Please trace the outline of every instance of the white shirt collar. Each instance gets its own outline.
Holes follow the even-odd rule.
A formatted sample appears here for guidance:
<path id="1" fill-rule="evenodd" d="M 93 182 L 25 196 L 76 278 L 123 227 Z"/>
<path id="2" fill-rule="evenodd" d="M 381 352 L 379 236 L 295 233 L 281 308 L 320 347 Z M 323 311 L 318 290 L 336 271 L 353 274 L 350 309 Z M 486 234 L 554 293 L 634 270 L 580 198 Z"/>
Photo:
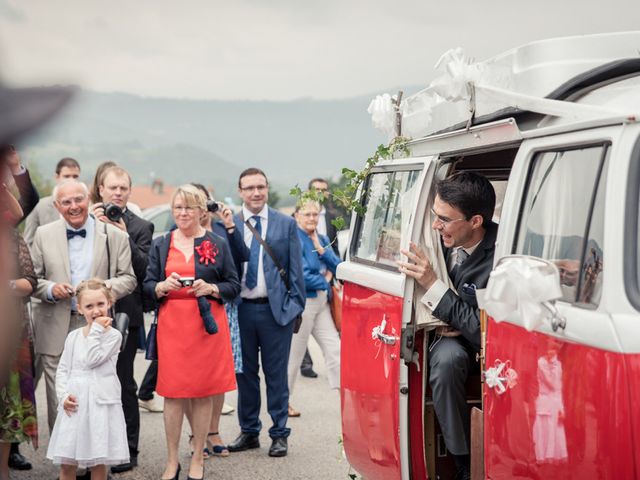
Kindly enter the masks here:
<path id="1" fill-rule="evenodd" d="M 65 224 L 67 229 L 75 231 L 78 231 L 83 229 L 88 230 L 93 224 L 93 219 L 91 215 L 88 215 L 87 219 L 83 225 L 77 229 L 73 227 L 65 220 Z"/>
<path id="2" fill-rule="evenodd" d="M 457 249 L 458 252 L 461 248 L 462 249 L 468 254 L 469 257 L 475 251 L 482 241 L 481 239 L 480 241 L 471 247 L 467 248 L 459 247 Z"/>
<path id="3" fill-rule="evenodd" d="M 265 202 L 263 209 L 256 215 L 259 216 L 261 219 L 268 220 L 268 206 Z M 253 214 L 243 203 L 242 212 L 243 210 L 243 215 L 245 219 L 246 220 L 257 214 Z"/>

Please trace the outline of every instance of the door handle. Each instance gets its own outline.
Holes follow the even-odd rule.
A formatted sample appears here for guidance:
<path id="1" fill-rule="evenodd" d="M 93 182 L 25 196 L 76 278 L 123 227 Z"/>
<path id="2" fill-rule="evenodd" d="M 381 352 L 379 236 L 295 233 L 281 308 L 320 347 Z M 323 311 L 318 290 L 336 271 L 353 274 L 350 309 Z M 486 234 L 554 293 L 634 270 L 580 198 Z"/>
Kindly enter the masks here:
<path id="1" fill-rule="evenodd" d="M 489 368 L 483 372 L 484 381 L 488 388 L 493 388 L 499 394 L 505 393 L 507 389 L 514 388 L 517 384 L 518 374 L 511 366 L 511 361 L 501 362 L 500 360 L 496 359 L 494 366 Z"/>
<path id="2" fill-rule="evenodd" d="M 398 339 L 398 337 L 394 335 L 385 334 L 384 331 L 386 327 L 386 314 L 385 314 L 382 321 L 380 325 L 373 328 L 372 333 L 372 340 L 378 340 L 387 345 L 395 345 Z"/>

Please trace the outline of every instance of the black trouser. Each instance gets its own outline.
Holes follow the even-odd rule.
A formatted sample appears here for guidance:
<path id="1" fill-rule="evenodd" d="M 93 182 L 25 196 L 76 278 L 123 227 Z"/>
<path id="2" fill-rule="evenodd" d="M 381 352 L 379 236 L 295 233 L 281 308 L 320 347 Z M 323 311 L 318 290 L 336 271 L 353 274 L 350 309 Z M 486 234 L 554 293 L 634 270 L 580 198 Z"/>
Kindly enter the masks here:
<path id="1" fill-rule="evenodd" d="M 120 352 L 117 363 L 117 374 L 121 384 L 122 390 L 122 402 L 127 430 L 127 435 L 130 455 L 137 456 L 138 452 L 138 447 L 140 424 L 140 418 L 137 395 L 137 385 L 134 378 L 134 362 L 138 347 L 140 331 L 140 327 L 130 327 L 126 344 L 124 349 Z"/>
<path id="2" fill-rule="evenodd" d="M 138 393 L 138 399 L 146 401 L 154 399 L 154 392 L 156 388 L 157 380 L 158 368 L 158 364 L 157 360 L 153 360 L 150 364 L 140 386 Z"/>
<path id="3" fill-rule="evenodd" d="M 309 352 L 308 348 L 307 348 L 300 367 L 302 371 L 307 370 L 311 370 L 313 367 L 313 362 Z"/>

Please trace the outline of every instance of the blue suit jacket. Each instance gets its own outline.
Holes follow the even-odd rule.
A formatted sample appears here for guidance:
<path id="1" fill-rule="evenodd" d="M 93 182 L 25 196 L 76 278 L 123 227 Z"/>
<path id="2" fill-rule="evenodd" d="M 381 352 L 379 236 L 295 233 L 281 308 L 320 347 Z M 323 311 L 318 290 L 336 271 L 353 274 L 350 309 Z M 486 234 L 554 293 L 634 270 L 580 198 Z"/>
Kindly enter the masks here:
<path id="1" fill-rule="evenodd" d="M 274 318 L 277 323 L 284 326 L 293 321 L 304 309 L 306 299 L 303 273 L 301 248 L 297 232 L 297 224 L 291 217 L 284 215 L 269 207 L 268 212 L 268 223 L 265 241 L 269 245 L 288 276 L 290 291 L 286 288 L 285 283 L 268 253 L 263 249 L 263 266 L 270 307 Z M 237 264 L 241 265 L 249 260 L 250 250 L 244 242 L 244 236 L 245 224 L 238 214 L 233 217 L 236 225 L 234 233 L 228 236 L 229 242 Z M 238 277 L 242 279 L 242 270 L 240 269 Z"/>

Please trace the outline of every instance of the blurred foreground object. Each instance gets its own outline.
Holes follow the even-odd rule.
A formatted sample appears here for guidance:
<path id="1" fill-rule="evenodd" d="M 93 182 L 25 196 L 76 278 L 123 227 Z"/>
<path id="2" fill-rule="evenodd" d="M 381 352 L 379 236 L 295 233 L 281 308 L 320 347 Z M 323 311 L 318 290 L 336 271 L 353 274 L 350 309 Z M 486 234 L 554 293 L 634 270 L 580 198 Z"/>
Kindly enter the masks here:
<path id="1" fill-rule="evenodd" d="M 12 88 L 0 84 L 0 145 L 11 144 L 41 126 L 63 107 L 72 97 L 76 89 L 72 87 Z M 11 230 L 13 226 L 10 216 L 0 215 L 0 311 L 7 312 L 9 307 L 12 303 L 10 299 L 8 269 L 10 258 Z M 6 382 L 8 369 L 14 356 L 17 343 L 15 335 L 20 321 L 20 315 L 14 314 L 5 314 L 0 324 L 0 388 Z M 0 171 L 5 171 L 5 159 L 1 159 Z M 7 206 L 3 200 L 0 211 L 6 210 Z"/>

